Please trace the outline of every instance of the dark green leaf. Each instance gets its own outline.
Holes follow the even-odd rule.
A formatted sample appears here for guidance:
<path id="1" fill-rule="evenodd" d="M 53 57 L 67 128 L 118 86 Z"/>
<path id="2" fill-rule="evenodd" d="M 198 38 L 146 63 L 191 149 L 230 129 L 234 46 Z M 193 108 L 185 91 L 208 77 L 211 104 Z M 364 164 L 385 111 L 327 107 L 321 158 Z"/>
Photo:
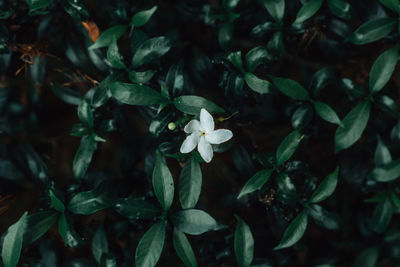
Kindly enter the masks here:
<path id="1" fill-rule="evenodd" d="M 93 237 L 92 242 L 92 252 L 94 257 L 98 264 L 99 263 L 100 263 L 103 253 L 104 254 L 109 252 L 107 238 L 103 226 L 99 226 L 96 231 Z"/>
<path id="2" fill-rule="evenodd" d="M 171 219 L 175 227 L 179 230 L 185 233 L 192 235 L 199 235 L 205 232 L 213 230 L 218 230 L 218 225 L 214 218 L 213 218 L 207 213 L 201 210 L 193 209 L 188 209 L 186 210 L 178 211 L 171 216 Z"/>
<path id="3" fill-rule="evenodd" d="M 82 99 L 78 107 L 78 116 L 80 120 L 83 124 L 86 124 L 89 128 L 93 128 L 94 124 L 94 119 L 93 112 L 87 100 L 83 99 Z"/>
<path id="4" fill-rule="evenodd" d="M 109 46 L 107 52 L 107 59 L 113 68 L 120 69 L 126 69 L 126 65 L 121 61 L 121 56 L 119 52 L 118 45 L 116 40 L 114 40 Z"/>
<path id="5" fill-rule="evenodd" d="M 235 215 L 237 221 L 237 225 L 235 230 L 234 239 L 234 247 L 236 259 L 240 267 L 246 267 L 250 266 L 251 262 L 253 261 L 254 251 L 254 240 L 250 228 L 239 216 Z"/>
<path id="6" fill-rule="evenodd" d="M 389 182 L 395 180 L 400 177 L 400 160 L 394 160 L 396 161 L 392 161 L 385 165 L 380 167 L 376 167 L 371 173 L 371 177 L 380 182 Z"/>
<path id="7" fill-rule="evenodd" d="M 392 18 L 378 18 L 366 22 L 359 27 L 347 40 L 354 44 L 359 45 L 370 43 L 385 37 L 389 34 L 395 29 L 397 21 Z"/>
<path id="8" fill-rule="evenodd" d="M 183 89 L 184 83 L 183 68 L 182 64 L 176 64 L 171 66 L 167 74 L 166 79 L 166 84 L 169 90 L 171 96 L 177 96 L 181 94 Z"/>
<path id="9" fill-rule="evenodd" d="M 299 241 L 302 237 L 304 234 L 307 227 L 308 218 L 306 209 L 305 211 L 304 209 L 300 214 L 298 214 L 285 231 L 282 239 L 278 246 L 277 246 L 273 249 L 276 250 L 289 247 L 293 245 Z"/>
<path id="10" fill-rule="evenodd" d="M 400 13 L 399 0 L 379 0 L 384 6 L 388 8 L 397 13 Z"/>
<path id="11" fill-rule="evenodd" d="M 34 242 L 46 233 L 51 226 L 53 226 L 57 219 L 58 213 L 54 211 L 41 211 L 28 216 L 27 215 L 26 222 L 26 227 L 24 232 L 23 241 L 24 246 L 28 246 Z"/>
<path id="12" fill-rule="evenodd" d="M 57 83 L 55 83 L 51 85 L 51 88 L 54 94 L 59 98 L 66 103 L 73 105 L 78 105 L 81 103 L 82 95 L 78 92 L 66 87 L 60 85 Z"/>
<path id="13" fill-rule="evenodd" d="M 143 85 L 118 82 L 110 83 L 110 89 L 113 97 L 119 101 L 126 104 L 133 105 L 143 106 L 161 104 L 167 100 L 159 93 L 153 89 L 149 87 Z"/>
<path id="14" fill-rule="evenodd" d="M 252 90 L 261 94 L 265 94 L 270 92 L 271 88 L 271 84 L 269 81 L 265 80 L 259 78 L 253 74 L 248 72 L 247 71 L 244 75 L 244 79 L 246 83 Z"/>
<path id="15" fill-rule="evenodd" d="M 390 152 L 388 148 L 379 136 L 378 137 L 378 143 L 375 151 L 374 158 L 375 165 L 379 166 L 380 165 L 385 165 L 389 164 L 392 160 L 392 158 Z"/>
<path id="16" fill-rule="evenodd" d="M 323 2 L 323 0 L 310 0 L 304 4 L 300 9 L 297 14 L 295 21 L 292 24 L 301 23 L 312 17 L 320 8 Z"/>
<path id="17" fill-rule="evenodd" d="M 136 27 L 140 27 L 147 23 L 151 17 L 157 9 L 157 6 L 153 6 L 151 9 L 140 11 L 133 15 L 131 19 L 131 25 Z"/>
<path id="18" fill-rule="evenodd" d="M 148 63 L 153 60 L 162 56 L 168 52 L 170 50 L 171 46 L 170 40 L 163 36 L 159 36 L 161 37 L 157 37 L 149 39 L 143 42 L 137 49 L 132 59 L 132 67 L 135 68 Z"/>
<path id="19" fill-rule="evenodd" d="M 129 26 L 123 25 L 117 25 L 108 29 L 101 34 L 98 38 L 95 43 L 91 45 L 88 49 L 91 50 L 99 48 L 106 47 L 110 45 L 116 40 L 117 40 L 124 34 L 128 27 Z"/>
<path id="20" fill-rule="evenodd" d="M 378 260 L 379 254 L 379 247 L 371 247 L 363 250 L 358 256 L 352 266 L 355 267 L 375 267 Z"/>
<path id="21" fill-rule="evenodd" d="M 281 31 L 277 31 L 279 32 L 275 32 L 268 42 L 267 47 L 267 48 L 275 53 L 279 54 L 279 53 L 283 52 L 283 32 Z"/>
<path id="22" fill-rule="evenodd" d="M 129 71 L 129 78 L 131 82 L 136 83 L 143 84 L 149 82 L 156 72 L 157 71 L 152 70 L 148 70 L 143 72 L 139 72 L 132 70 L 133 71 Z"/>
<path id="23" fill-rule="evenodd" d="M 397 63 L 399 54 L 399 46 L 395 45 L 393 48 L 389 49 L 384 52 L 377 58 L 372 67 L 370 72 L 369 81 L 369 85 L 371 93 L 375 93 L 379 91 L 387 84 L 391 77 Z"/>
<path id="24" fill-rule="evenodd" d="M 253 176 L 253 177 L 249 179 L 243 187 L 238 196 L 238 199 L 245 195 L 253 192 L 261 188 L 269 179 L 273 171 L 271 170 L 262 170 L 258 172 Z"/>
<path id="25" fill-rule="evenodd" d="M 337 185 L 338 179 L 339 167 L 336 167 L 336 169 L 326 177 L 314 192 L 310 199 L 310 202 L 315 203 L 321 202 L 322 201 L 330 197 L 333 193 L 334 192 Z"/>
<path id="26" fill-rule="evenodd" d="M 27 212 L 25 212 L 20 218 L 19 220 L 9 227 L 4 237 L 2 248 L 2 257 L 3 263 L 5 267 L 16 267 L 19 260 L 23 242 L 24 228 L 25 230 L 26 224 Z"/>
<path id="27" fill-rule="evenodd" d="M 279 146 L 276 152 L 276 161 L 278 166 L 289 160 L 296 150 L 302 138 L 302 136 L 300 132 L 296 130 L 295 130 L 286 137 Z"/>
<path id="28" fill-rule="evenodd" d="M 312 119 L 313 115 L 313 111 L 312 106 L 307 103 L 307 104 L 302 105 L 296 109 L 291 118 L 292 127 L 295 129 L 303 129 L 309 124 Z"/>
<path id="29" fill-rule="evenodd" d="M 313 102 L 316 113 L 323 119 L 328 122 L 340 125 L 341 126 L 343 126 L 341 121 L 340 119 L 334 110 L 328 105 L 322 102 L 316 101 L 314 102 Z"/>
<path id="30" fill-rule="evenodd" d="M 50 188 L 49 193 L 51 204 L 51 206 L 56 210 L 60 212 L 64 212 L 65 210 L 65 206 L 61 200 L 57 197 L 53 191 Z"/>
<path id="31" fill-rule="evenodd" d="M 297 82 L 293 80 L 284 78 L 280 78 L 274 77 L 276 78 L 272 78 L 272 80 L 274 84 L 281 92 L 290 97 L 296 100 L 308 100 L 310 97 L 308 91 L 302 86 Z"/>
<path id="32" fill-rule="evenodd" d="M 365 101 L 359 103 L 356 107 L 349 112 L 342 121 L 343 125 L 342 127 L 339 126 L 335 134 L 335 151 L 336 153 L 353 145 L 361 136 L 368 123 L 370 112 L 370 101 Z"/>
<path id="33" fill-rule="evenodd" d="M 262 2 L 269 13 L 275 20 L 280 22 L 283 19 L 285 11 L 285 1 L 283 0 L 263 0 Z"/>
<path id="34" fill-rule="evenodd" d="M 272 61 L 273 57 L 267 49 L 263 46 L 259 46 L 252 49 L 246 54 L 245 59 L 245 63 L 246 69 L 250 72 L 254 72 L 259 65 L 262 64 Z"/>
<path id="35" fill-rule="evenodd" d="M 226 50 L 227 49 L 228 49 L 232 41 L 232 39 L 234 27 L 232 23 L 224 23 L 219 26 L 218 36 L 218 40 L 221 47 Z"/>
<path id="36" fill-rule="evenodd" d="M 335 77 L 335 75 L 332 69 L 328 67 L 326 67 L 321 69 L 314 73 L 311 80 L 310 84 L 310 88 L 313 92 L 313 96 L 318 96 L 319 92 L 323 89 L 328 85 L 334 81 Z"/>
<path id="37" fill-rule="evenodd" d="M 340 224 L 340 217 L 335 213 L 333 213 L 329 212 L 319 205 L 315 204 L 312 204 L 308 210 L 307 209 L 309 215 L 312 217 L 317 224 L 322 226 L 330 230 L 339 230 L 341 225 Z"/>
<path id="38" fill-rule="evenodd" d="M 340 18 L 347 19 L 351 19 L 352 15 L 352 11 L 351 6 L 350 4 L 343 0 L 329 0 L 328 3 L 328 7 L 333 14 Z"/>
<path id="39" fill-rule="evenodd" d="M 64 242 L 64 245 L 67 246 L 68 242 L 68 233 L 69 229 L 68 228 L 68 224 L 67 219 L 65 213 L 62 213 L 59 218 L 58 223 L 58 231 L 61 237 Z"/>
<path id="40" fill-rule="evenodd" d="M 201 108 L 202 108 L 206 109 L 209 113 L 213 114 L 214 113 L 220 113 L 225 112 L 224 109 L 223 109 L 214 103 L 200 96 L 190 95 L 184 95 L 186 96 L 181 96 L 174 99 L 174 104 L 177 109 L 182 112 L 192 115 L 199 115 L 200 113 Z"/>
<path id="41" fill-rule="evenodd" d="M 75 177 L 79 179 L 83 178 L 86 173 L 87 170 L 92 159 L 92 158 L 96 145 L 94 138 L 94 135 L 90 135 L 82 137 L 80 145 L 75 155 L 73 163 L 73 172 Z"/>
<path id="42" fill-rule="evenodd" d="M 157 207 L 141 198 L 136 197 L 132 196 L 121 200 L 117 202 L 116 207 L 117 212 L 124 216 L 129 218 L 130 220 L 145 219 L 151 219 L 160 215 L 162 211 Z"/>
<path id="43" fill-rule="evenodd" d="M 202 183 L 202 174 L 200 166 L 192 154 L 186 162 L 181 172 L 179 179 L 179 197 L 182 208 L 185 209 L 194 208 L 198 201 L 200 195 Z"/>
<path id="44" fill-rule="evenodd" d="M 369 227 L 374 231 L 378 233 L 384 233 L 387 228 L 391 220 L 393 212 L 393 205 L 389 197 L 387 197 L 384 202 L 379 203 L 375 209 L 372 217 L 369 223 Z"/>
<path id="45" fill-rule="evenodd" d="M 185 234 L 175 228 L 174 227 L 173 236 L 173 243 L 175 250 L 177 253 L 179 257 L 186 266 L 193 267 L 198 267 L 197 262 L 192 248 Z"/>
<path id="46" fill-rule="evenodd" d="M 161 255 L 163 248 L 165 240 L 166 220 L 161 220 L 153 225 L 141 238 L 136 249 L 135 258 L 135 262 L 137 267 L 155 267 Z"/>
<path id="47" fill-rule="evenodd" d="M 29 15 L 35 15 L 46 14 L 47 12 L 43 10 L 51 4 L 52 4 L 53 0 L 25 0 L 29 7 Z M 8 267 L 7 265 L 6 267 Z"/>
<path id="48" fill-rule="evenodd" d="M 161 155 L 157 152 L 157 157 L 152 177 L 153 188 L 156 196 L 159 202 L 164 209 L 167 210 L 171 207 L 174 196 L 174 182 L 171 173 L 163 159 Z"/>
<path id="49" fill-rule="evenodd" d="M 228 55 L 227 58 L 238 70 L 243 71 L 243 68 L 242 55 L 241 51 L 235 51 L 237 52 L 233 52 Z"/>

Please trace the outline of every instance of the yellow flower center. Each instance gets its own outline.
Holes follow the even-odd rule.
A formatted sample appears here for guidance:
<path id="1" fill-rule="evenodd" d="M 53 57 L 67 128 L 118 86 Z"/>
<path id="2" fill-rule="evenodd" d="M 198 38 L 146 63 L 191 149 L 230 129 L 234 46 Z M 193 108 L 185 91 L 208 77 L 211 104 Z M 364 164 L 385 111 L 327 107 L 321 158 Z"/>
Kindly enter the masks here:
<path id="1" fill-rule="evenodd" d="M 203 130 L 201 133 L 201 136 L 205 136 L 206 134 L 205 130 L 204 132 Z"/>

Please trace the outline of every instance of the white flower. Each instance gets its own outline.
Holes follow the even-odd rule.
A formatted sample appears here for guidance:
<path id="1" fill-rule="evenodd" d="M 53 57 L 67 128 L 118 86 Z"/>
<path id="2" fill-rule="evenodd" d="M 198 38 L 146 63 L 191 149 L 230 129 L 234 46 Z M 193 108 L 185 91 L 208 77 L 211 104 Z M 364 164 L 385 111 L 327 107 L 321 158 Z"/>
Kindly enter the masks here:
<path id="1" fill-rule="evenodd" d="M 188 153 L 192 151 L 197 145 L 198 151 L 203 159 L 207 163 L 211 161 L 213 156 L 213 152 L 211 144 L 220 144 L 227 141 L 232 138 L 233 135 L 231 131 L 226 129 L 222 129 L 214 130 L 214 122 L 213 118 L 210 114 L 206 109 L 202 108 L 200 114 L 200 121 L 196 120 L 192 120 L 184 127 L 184 131 L 189 134 L 184 141 L 181 146 L 180 151 L 182 153 Z"/>

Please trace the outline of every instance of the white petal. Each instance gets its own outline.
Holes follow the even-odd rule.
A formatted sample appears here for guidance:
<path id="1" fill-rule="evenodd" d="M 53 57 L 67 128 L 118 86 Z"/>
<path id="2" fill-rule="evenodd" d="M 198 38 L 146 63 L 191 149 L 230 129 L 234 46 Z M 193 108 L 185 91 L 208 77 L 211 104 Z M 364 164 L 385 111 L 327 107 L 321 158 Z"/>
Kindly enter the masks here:
<path id="1" fill-rule="evenodd" d="M 202 108 L 200 114 L 200 118 L 201 130 L 205 131 L 206 132 L 210 132 L 214 130 L 214 122 L 213 118 L 209 112 L 206 109 Z"/>
<path id="2" fill-rule="evenodd" d="M 205 162 L 209 163 L 212 159 L 213 155 L 213 152 L 211 144 L 206 141 L 203 135 L 202 137 L 201 135 L 200 140 L 198 146 L 198 151 Z"/>
<path id="3" fill-rule="evenodd" d="M 192 151 L 195 148 L 199 141 L 200 133 L 196 133 L 198 132 L 194 133 L 193 133 L 186 137 L 186 138 L 182 144 L 180 150 L 181 153 L 188 153 Z"/>
<path id="4" fill-rule="evenodd" d="M 227 141 L 232 138 L 233 134 L 230 130 L 224 129 L 220 129 L 213 131 L 206 134 L 205 137 L 206 141 L 212 144 L 220 144 Z"/>
<path id="5" fill-rule="evenodd" d="M 194 133 L 192 132 L 200 131 L 200 122 L 197 120 L 192 120 L 184 127 L 184 131 L 187 133 Z"/>

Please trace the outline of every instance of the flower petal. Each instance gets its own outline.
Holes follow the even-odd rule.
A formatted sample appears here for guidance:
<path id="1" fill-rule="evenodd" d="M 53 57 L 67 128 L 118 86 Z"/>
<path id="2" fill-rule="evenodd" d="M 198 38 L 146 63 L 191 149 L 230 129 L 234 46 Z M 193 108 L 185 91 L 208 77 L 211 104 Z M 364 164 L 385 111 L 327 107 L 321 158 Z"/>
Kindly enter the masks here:
<path id="1" fill-rule="evenodd" d="M 214 122 L 213 118 L 209 112 L 206 109 L 202 108 L 200 114 L 200 118 L 201 130 L 205 131 L 206 132 L 210 132 L 214 130 Z"/>
<path id="2" fill-rule="evenodd" d="M 186 138 L 182 144 L 180 150 L 181 153 L 188 153 L 192 151 L 195 148 L 199 141 L 200 133 L 198 132 L 199 133 L 195 132 L 197 133 L 193 133 L 186 137 Z"/>
<path id="3" fill-rule="evenodd" d="M 197 120 L 192 120 L 184 127 L 184 131 L 187 133 L 191 133 L 195 132 L 200 131 L 200 122 Z"/>
<path id="4" fill-rule="evenodd" d="M 209 163 L 212 159 L 213 155 L 213 152 L 211 144 L 206 141 L 203 135 L 202 137 L 201 135 L 200 140 L 198 146 L 198 151 L 205 162 Z"/>
<path id="5" fill-rule="evenodd" d="M 232 138 L 233 134 L 230 130 L 224 129 L 220 129 L 213 131 L 206 134 L 205 137 L 206 141 L 212 144 L 220 144 L 227 141 Z"/>

